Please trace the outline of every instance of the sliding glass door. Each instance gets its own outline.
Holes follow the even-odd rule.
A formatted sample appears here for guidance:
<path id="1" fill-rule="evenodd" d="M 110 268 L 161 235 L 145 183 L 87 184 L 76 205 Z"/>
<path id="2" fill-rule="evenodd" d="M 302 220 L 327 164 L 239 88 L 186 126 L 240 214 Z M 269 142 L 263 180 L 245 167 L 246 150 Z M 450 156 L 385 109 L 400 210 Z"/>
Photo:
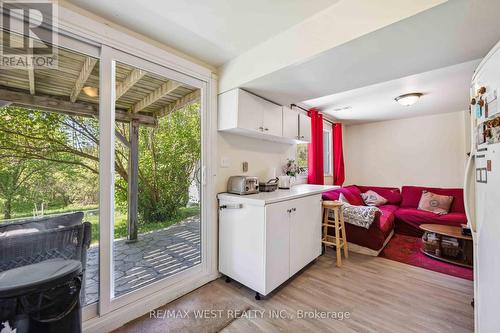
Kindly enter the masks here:
<path id="1" fill-rule="evenodd" d="M 101 58 L 100 114 L 102 145 L 107 144 L 101 150 L 101 219 L 107 223 L 101 223 L 101 287 L 100 310 L 102 314 L 152 294 L 186 277 L 201 274 L 203 257 L 202 249 L 203 193 L 202 174 L 204 159 L 202 121 L 203 100 L 202 96 L 203 82 L 114 49 L 103 47 Z"/>
<path id="2" fill-rule="evenodd" d="M 212 273 L 214 250 L 207 245 L 214 234 L 205 222 L 211 209 L 207 202 L 205 175 L 209 145 L 210 118 L 205 111 L 207 102 L 207 82 L 106 46 L 96 45 L 59 35 L 59 43 L 55 47 L 58 57 L 58 68 L 0 69 L 0 140 L 2 144 L 0 148 L 0 203 L 3 213 L 0 223 L 7 223 L 11 220 L 83 212 L 83 220 L 91 223 L 91 234 L 84 264 L 85 272 L 83 320 L 101 316 L 121 307 L 159 295 L 177 295 L 176 288 L 182 283 L 190 285 L 185 290 L 196 287 L 198 278 Z M 22 39 L 21 35 L 11 37 Z"/>

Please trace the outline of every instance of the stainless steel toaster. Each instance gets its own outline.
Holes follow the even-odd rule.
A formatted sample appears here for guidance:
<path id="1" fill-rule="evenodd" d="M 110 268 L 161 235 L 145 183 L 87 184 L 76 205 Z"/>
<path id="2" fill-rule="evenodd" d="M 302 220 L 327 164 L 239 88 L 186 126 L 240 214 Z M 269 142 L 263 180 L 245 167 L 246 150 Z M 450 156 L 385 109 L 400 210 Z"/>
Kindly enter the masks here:
<path id="1" fill-rule="evenodd" d="M 241 176 L 231 176 L 228 180 L 227 188 L 227 192 L 241 195 L 257 193 L 259 192 L 259 183 L 257 177 Z"/>

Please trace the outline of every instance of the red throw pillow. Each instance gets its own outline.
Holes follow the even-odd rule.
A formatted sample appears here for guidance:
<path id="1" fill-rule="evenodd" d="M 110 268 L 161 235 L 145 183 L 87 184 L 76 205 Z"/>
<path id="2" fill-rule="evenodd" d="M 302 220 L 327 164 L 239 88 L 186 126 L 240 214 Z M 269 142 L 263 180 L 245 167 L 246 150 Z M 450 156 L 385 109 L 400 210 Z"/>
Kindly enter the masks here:
<path id="1" fill-rule="evenodd" d="M 423 190 L 419 203 L 418 208 L 420 210 L 428 211 L 439 215 L 443 215 L 448 214 L 450 208 L 453 201 L 453 196 L 440 195 L 430 192 Z"/>
<path id="2" fill-rule="evenodd" d="M 360 190 L 355 186 L 351 185 L 344 187 L 341 189 L 341 193 L 344 195 L 348 202 L 352 205 L 360 206 L 364 206 L 364 204 L 363 199 L 362 199 Z"/>

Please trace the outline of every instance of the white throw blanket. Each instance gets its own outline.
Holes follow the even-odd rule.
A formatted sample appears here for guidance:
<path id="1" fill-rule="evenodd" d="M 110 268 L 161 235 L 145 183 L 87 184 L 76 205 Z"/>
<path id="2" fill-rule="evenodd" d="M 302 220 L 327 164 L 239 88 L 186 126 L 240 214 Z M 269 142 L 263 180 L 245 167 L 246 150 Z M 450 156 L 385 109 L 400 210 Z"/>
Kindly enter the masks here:
<path id="1" fill-rule="evenodd" d="M 343 210 L 344 221 L 347 223 L 368 229 L 371 225 L 375 219 L 377 212 L 381 212 L 379 208 L 371 206 L 357 206 L 351 205 L 345 202 L 344 201 Z M 329 213 L 329 217 L 333 220 L 333 213 L 331 210 Z"/>

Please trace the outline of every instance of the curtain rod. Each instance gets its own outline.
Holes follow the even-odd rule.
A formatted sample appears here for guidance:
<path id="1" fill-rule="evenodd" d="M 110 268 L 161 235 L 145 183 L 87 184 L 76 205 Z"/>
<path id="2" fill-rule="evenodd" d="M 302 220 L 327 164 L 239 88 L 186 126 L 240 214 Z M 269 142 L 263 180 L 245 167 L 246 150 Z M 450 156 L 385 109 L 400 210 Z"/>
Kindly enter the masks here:
<path id="1" fill-rule="evenodd" d="M 310 111 L 300 106 L 295 104 L 291 104 L 291 107 L 296 107 L 306 112 Z M 331 124 L 331 125 L 335 125 L 335 123 L 325 118 L 323 118 L 323 120 Z"/>

